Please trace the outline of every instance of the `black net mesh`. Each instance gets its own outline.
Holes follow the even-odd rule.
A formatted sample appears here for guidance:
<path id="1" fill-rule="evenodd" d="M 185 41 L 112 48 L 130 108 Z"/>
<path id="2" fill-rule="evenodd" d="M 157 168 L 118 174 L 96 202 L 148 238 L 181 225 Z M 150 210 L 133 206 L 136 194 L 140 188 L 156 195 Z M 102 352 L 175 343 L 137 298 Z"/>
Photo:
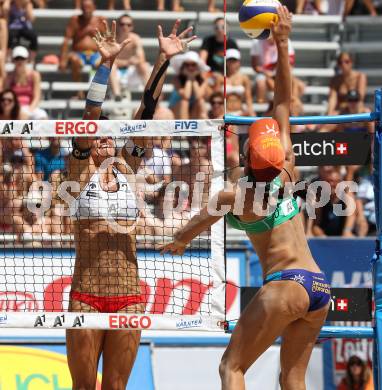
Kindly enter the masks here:
<path id="1" fill-rule="evenodd" d="M 166 137 L 146 138 L 146 154 L 138 167 L 124 163 L 126 139 L 98 138 L 89 158 L 77 159 L 72 156 L 72 141 L 68 138 L 1 138 L 0 205 L 0 311 L 63 311 L 134 312 L 156 314 L 186 314 L 207 315 L 211 314 L 211 290 L 213 282 L 210 251 L 210 232 L 196 238 L 183 256 L 160 255 L 159 246 L 173 237 L 174 233 L 188 222 L 193 214 L 207 203 L 212 175 L 210 137 Z M 102 171 L 99 167 L 102 162 L 113 157 L 117 158 Z"/>

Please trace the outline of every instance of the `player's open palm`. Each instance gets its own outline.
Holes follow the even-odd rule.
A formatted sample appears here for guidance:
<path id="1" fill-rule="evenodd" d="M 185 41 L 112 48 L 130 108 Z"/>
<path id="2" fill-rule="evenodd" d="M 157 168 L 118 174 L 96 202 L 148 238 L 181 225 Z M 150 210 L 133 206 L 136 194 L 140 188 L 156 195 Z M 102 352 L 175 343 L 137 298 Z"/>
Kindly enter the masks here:
<path id="1" fill-rule="evenodd" d="M 158 36 L 160 51 L 165 54 L 168 59 L 176 55 L 184 52 L 188 50 L 188 44 L 196 38 L 195 36 L 188 37 L 189 33 L 193 30 L 193 26 L 188 28 L 178 35 L 177 34 L 178 29 L 181 22 L 179 18 L 175 23 L 172 30 L 170 35 L 166 37 L 163 34 L 162 28 L 159 24 L 158 29 Z"/>
<path id="2" fill-rule="evenodd" d="M 106 20 L 103 21 L 106 33 L 102 33 L 97 29 L 95 36 L 93 38 L 97 45 L 99 53 L 101 54 L 103 61 L 113 61 L 120 53 L 126 46 L 130 42 L 129 38 L 120 43 L 117 42 L 116 37 L 116 21 L 113 21 L 111 25 L 111 29 L 110 31 L 109 26 Z"/>

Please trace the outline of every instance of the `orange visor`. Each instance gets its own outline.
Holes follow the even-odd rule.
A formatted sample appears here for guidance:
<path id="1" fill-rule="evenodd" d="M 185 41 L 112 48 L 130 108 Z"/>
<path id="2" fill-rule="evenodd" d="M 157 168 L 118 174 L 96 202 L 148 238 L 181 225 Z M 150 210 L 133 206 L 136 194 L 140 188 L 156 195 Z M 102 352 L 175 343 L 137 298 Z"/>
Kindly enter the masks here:
<path id="1" fill-rule="evenodd" d="M 281 144 L 279 128 L 277 121 L 273 119 L 265 118 L 257 121 L 252 124 L 249 129 L 248 160 L 248 166 L 257 182 L 269 182 L 279 175 L 284 165 L 285 157 L 285 153 Z"/>

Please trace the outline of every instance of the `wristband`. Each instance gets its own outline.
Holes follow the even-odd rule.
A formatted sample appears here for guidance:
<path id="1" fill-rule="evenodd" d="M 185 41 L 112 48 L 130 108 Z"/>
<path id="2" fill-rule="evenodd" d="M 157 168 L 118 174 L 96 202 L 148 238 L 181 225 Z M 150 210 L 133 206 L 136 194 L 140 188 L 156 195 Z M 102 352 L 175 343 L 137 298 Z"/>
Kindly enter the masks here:
<path id="1" fill-rule="evenodd" d="M 96 106 L 101 106 L 105 99 L 107 90 L 107 86 L 111 70 L 111 69 L 103 65 L 101 65 L 98 69 L 93 79 L 88 92 L 86 102 L 87 105 Z"/>
<path id="2" fill-rule="evenodd" d="M 91 153 L 91 148 L 89 148 L 85 150 L 80 149 L 76 142 L 74 138 L 72 138 L 72 148 L 73 146 L 72 155 L 73 157 L 79 160 L 83 160 L 88 159 Z"/>
<path id="3" fill-rule="evenodd" d="M 128 153 L 132 156 L 134 157 L 143 158 L 145 154 L 145 148 L 134 144 L 134 142 L 130 139 L 128 139 L 125 145 L 125 148 Z"/>

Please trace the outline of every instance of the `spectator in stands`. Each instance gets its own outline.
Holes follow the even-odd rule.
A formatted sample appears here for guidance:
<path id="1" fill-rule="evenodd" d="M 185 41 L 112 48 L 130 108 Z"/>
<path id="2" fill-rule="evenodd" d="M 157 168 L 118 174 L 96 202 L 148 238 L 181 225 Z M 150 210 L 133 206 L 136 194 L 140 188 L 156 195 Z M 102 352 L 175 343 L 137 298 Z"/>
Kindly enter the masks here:
<path id="1" fill-rule="evenodd" d="M 349 123 L 325 125 L 321 127 L 320 132 L 338 131 L 352 133 L 368 133 L 372 136 L 374 134 L 375 124 L 374 122 L 349 122 Z M 345 99 L 346 105 L 344 104 L 342 108 L 339 112 L 339 114 L 343 115 L 367 113 L 371 110 L 366 107 L 361 99 L 360 94 L 355 90 L 350 90 L 347 94 Z M 361 166 L 346 165 L 346 173 L 345 180 L 349 181 L 354 179 L 354 175 L 363 167 Z"/>
<path id="2" fill-rule="evenodd" d="M 130 10 L 131 8 L 130 0 L 123 0 L 123 6 L 125 10 Z M 115 8 L 115 0 L 108 0 L 108 9 L 110 10 L 114 10 Z"/>
<path id="3" fill-rule="evenodd" d="M 229 126 L 225 133 L 226 143 L 227 162 L 228 170 L 228 176 L 231 181 L 235 181 L 237 174 L 240 174 L 240 170 L 239 141 L 239 137 L 235 134 L 237 134 L 237 128 L 234 126 Z M 224 98 L 223 93 L 218 91 L 211 94 L 209 99 L 210 109 L 208 113 L 208 119 L 222 119 L 224 115 Z"/>
<path id="4" fill-rule="evenodd" d="M 252 66 L 256 73 L 255 77 L 256 97 L 258 103 L 263 103 L 267 101 L 268 92 L 274 90 L 274 77 L 278 58 L 277 49 L 273 38 L 266 40 L 253 40 L 251 51 L 251 60 Z M 290 40 L 288 40 L 288 47 L 290 63 L 293 66 L 295 62 L 295 53 Z"/>
<path id="5" fill-rule="evenodd" d="M 371 371 L 366 362 L 356 355 L 352 355 L 348 360 L 346 366 L 346 372 L 345 376 L 337 387 L 337 390 L 374 390 L 373 377 Z"/>
<path id="6" fill-rule="evenodd" d="M 53 176 L 59 174 L 65 170 L 65 155 L 62 151 L 59 138 L 49 138 L 49 147 L 45 149 L 39 150 L 35 153 L 35 172 L 38 176 L 39 180 L 48 181 L 53 181 L 56 179 L 51 177 Z"/>
<path id="7" fill-rule="evenodd" d="M 297 0 L 296 3 L 296 9 L 295 13 L 298 14 L 304 14 L 302 13 L 311 14 L 323 14 L 321 0 Z"/>
<path id="8" fill-rule="evenodd" d="M 180 0 L 172 0 L 172 10 L 177 12 L 182 11 L 183 11 Z M 157 2 L 157 10 L 160 11 L 164 11 L 165 9 L 165 0 L 156 0 Z M 123 6 L 125 10 L 131 10 L 131 4 L 130 0 L 123 0 Z M 108 0 L 108 9 L 110 10 L 114 10 L 115 8 L 115 0 Z M 75 8 L 79 9 L 80 7 L 81 0 L 75 0 Z M 209 2 L 214 2 L 214 0 L 209 0 Z"/>
<path id="9" fill-rule="evenodd" d="M 144 195 L 146 200 L 151 204 L 157 202 L 159 198 L 163 195 L 163 190 L 167 184 L 171 182 L 172 168 L 171 160 L 166 150 L 162 146 L 162 137 L 153 138 L 152 143 L 146 150 L 139 172 L 141 174 L 145 177 Z"/>
<path id="10" fill-rule="evenodd" d="M 248 114 L 244 105 L 242 101 L 242 96 L 236 91 L 235 90 L 231 91 L 227 90 L 226 101 L 226 109 L 228 114 L 242 116 L 248 116 Z"/>
<path id="11" fill-rule="evenodd" d="M 377 0 L 361 0 L 346 0 L 345 3 L 345 9 L 344 16 L 351 15 L 365 15 L 369 14 L 372 16 L 376 16 L 382 13 L 382 5 L 381 1 Z"/>
<path id="12" fill-rule="evenodd" d="M 242 103 L 245 104 L 245 110 L 247 115 L 254 116 L 253 104 L 252 91 L 252 87 L 250 79 L 245 75 L 241 73 L 240 68 L 241 62 L 241 55 L 239 50 L 235 49 L 228 49 L 226 53 L 227 66 L 227 70 L 226 89 L 227 95 L 234 94 L 240 97 Z M 224 79 L 222 75 L 215 88 L 219 90 L 223 90 Z"/>
<path id="13" fill-rule="evenodd" d="M 153 120 L 174 120 L 175 118 L 173 113 L 170 109 L 165 106 L 158 104 L 158 106 L 154 113 Z"/>
<path id="14" fill-rule="evenodd" d="M 354 114 L 367 113 L 371 110 L 365 106 L 360 94 L 357 90 L 349 90 L 344 99 L 342 107 L 339 111 L 339 115 L 349 115 Z M 374 122 L 351 122 L 335 125 L 328 125 L 322 126 L 321 131 L 333 131 L 356 132 L 367 132 L 370 134 L 374 134 Z"/>
<path id="15" fill-rule="evenodd" d="M 23 120 L 28 119 L 27 115 L 22 111 L 18 100 L 16 95 L 14 91 L 10 89 L 6 89 L 0 93 L 0 120 Z"/>
<path id="16" fill-rule="evenodd" d="M 13 223 L 13 215 L 18 214 L 18 210 L 20 210 L 22 202 L 22 198 L 17 196 L 16 191 L 13 191 L 12 172 L 12 165 L 6 164 L 1 166 L 0 189 L 0 232 L 5 233 L 12 233 L 14 228 Z"/>
<path id="17" fill-rule="evenodd" d="M 181 1 L 179 0 L 172 0 L 172 11 L 176 12 L 180 12 L 184 11 L 184 9 L 181 5 Z M 165 9 L 165 0 L 157 0 L 157 10 L 160 11 L 164 11 Z"/>
<path id="18" fill-rule="evenodd" d="M 46 216 L 44 212 L 40 211 L 44 198 L 49 195 L 38 191 L 29 191 L 27 195 L 23 199 L 21 207 L 18 211 L 18 215 L 14 215 L 13 220 L 14 232 L 19 234 L 21 239 L 32 237 L 31 235 L 52 234 L 51 218 Z"/>
<path id="19" fill-rule="evenodd" d="M 357 205 L 360 209 L 359 204 L 363 205 L 362 206 L 363 213 L 358 214 L 362 221 L 362 217 L 366 219 L 367 226 L 365 230 L 368 235 L 376 235 L 376 216 L 375 209 L 374 192 L 372 180 L 371 176 L 367 176 L 361 178 L 359 183 L 357 197 Z"/>
<path id="20" fill-rule="evenodd" d="M 348 208 L 348 202 L 354 202 L 353 197 L 348 193 L 344 192 L 340 194 L 337 194 L 337 185 L 344 179 L 339 170 L 333 168 L 329 170 L 320 170 L 320 175 L 319 180 L 326 182 L 330 185 L 330 197 L 328 202 L 323 207 L 316 209 L 316 219 L 310 220 L 312 224 L 312 232 L 314 236 L 324 237 L 325 236 L 337 236 L 352 237 L 355 221 L 355 212 L 350 215 L 337 215 L 333 206 L 341 206 L 342 211 Z M 321 191 L 321 197 L 327 195 Z"/>
<path id="21" fill-rule="evenodd" d="M 3 84 L 5 79 L 5 64 L 7 55 L 8 39 L 8 17 L 10 5 L 10 0 L 2 0 L 0 3 L 0 90 L 4 89 L 3 88 Z"/>
<path id="22" fill-rule="evenodd" d="M 342 52 L 338 57 L 337 62 L 338 74 L 333 77 L 330 82 L 330 88 L 328 104 L 328 115 L 333 115 L 346 108 L 347 103 L 346 99 L 349 91 L 356 90 L 359 94 L 361 101 L 364 101 L 367 90 L 367 77 L 364 73 L 353 69 L 353 62 L 350 54 L 346 52 Z"/>
<path id="23" fill-rule="evenodd" d="M 77 82 L 81 81 L 81 70 L 84 65 L 89 65 L 93 68 L 96 68 L 100 60 L 100 56 L 97 50 L 97 46 L 93 38 L 97 29 L 103 33 L 105 29 L 104 18 L 94 15 L 95 5 L 93 0 L 81 0 L 81 6 L 82 14 L 71 18 L 67 25 L 63 44 L 61 49 L 60 70 L 63 71 L 67 69 L 68 63 L 71 63 L 72 77 L 73 81 Z M 72 40 L 72 50 L 69 52 L 69 44 Z M 79 99 L 83 97 L 83 93 L 78 94 Z"/>
<path id="24" fill-rule="evenodd" d="M 216 0 L 208 0 L 208 12 L 219 12 L 221 11 L 217 8 L 216 7 L 215 2 L 216 4 Z"/>
<path id="25" fill-rule="evenodd" d="M 209 187 L 211 182 L 212 176 L 211 151 L 210 144 L 207 137 L 198 137 L 190 139 L 190 162 L 188 167 L 185 168 L 189 170 L 190 174 L 189 184 L 190 194 L 194 194 L 194 187 L 196 183 L 200 186 L 200 182 L 197 182 L 197 176 L 198 173 L 203 173 L 205 174 L 203 191 L 201 201 L 201 209 L 208 204 L 209 198 Z M 200 210 L 192 210 L 193 213 Z M 190 203 L 192 206 L 192 199 L 190 199 Z"/>
<path id="26" fill-rule="evenodd" d="M 23 41 L 25 40 L 29 42 L 29 50 L 30 56 L 29 60 L 34 63 L 38 47 L 38 42 L 37 35 L 33 28 L 32 22 L 34 21 L 33 8 L 33 3 L 29 0 L 12 0 L 9 13 L 9 36 L 8 47 L 11 49 L 23 45 Z"/>
<path id="27" fill-rule="evenodd" d="M 41 99 L 41 76 L 39 72 L 28 67 L 27 62 L 29 55 L 28 51 L 25 47 L 17 46 L 12 50 L 12 57 L 14 65 L 14 70 L 7 75 L 5 84 L 7 89 L 12 89 L 15 93 L 22 110 L 26 114 L 29 119 L 47 119 L 48 117 L 47 113 L 42 109 L 38 107 Z"/>
<path id="28" fill-rule="evenodd" d="M 13 137 L 8 139 L 4 139 L 0 144 L 2 147 L 1 164 L 12 166 L 12 178 L 20 184 L 19 189 L 20 195 L 22 196 L 24 190 L 27 190 L 28 184 L 33 181 L 34 165 L 34 158 L 26 142 L 20 138 Z"/>
<path id="29" fill-rule="evenodd" d="M 136 89 L 141 86 L 144 86 L 148 80 L 149 76 L 149 65 L 146 61 L 145 54 L 140 36 L 133 31 L 134 27 L 133 20 L 129 15 L 125 14 L 118 19 L 117 26 L 117 41 L 121 42 L 128 38 L 130 42 L 116 60 L 110 78 L 112 90 L 116 100 L 121 100 L 121 88 L 128 90 Z"/>
<path id="30" fill-rule="evenodd" d="M 218 91 L 219 92 L 216 92 L 212 93 L 209 99 L 210 109 L 208 113 L 208 118 L 211 119 L 222 119 L 224 115 L 224 98 L 223 93 Z"/>
<path id="31" fill-rule="evenodd" d="M 224 18 L 220 17 L 215 20 L 214 24 L 215 34 L 207 37 L 204 39 L 200 50 L 200 56 L 203 61 L 210 67 L 211 71 L 216 72 L 223 74 L 224 70 Z M 228 37 L 226 44 L 227 49 L 239 49 L 237 43 L 232 39 Z"/>
<path id="32" fill-rule="evenodd" d="M 207 79 L 204 75 L 210 69 L 201 59 L 197 52 L 190 51 L 172 58 L 171 64 L 175 71 L 176 75 L 174 82 L 174 89 L 169 99 L 169 107 L 174 113 L 176 119 L 203 119 L 207 117 L 207 109 L 205 99 L 210 95 L 210 90 Z"/>

